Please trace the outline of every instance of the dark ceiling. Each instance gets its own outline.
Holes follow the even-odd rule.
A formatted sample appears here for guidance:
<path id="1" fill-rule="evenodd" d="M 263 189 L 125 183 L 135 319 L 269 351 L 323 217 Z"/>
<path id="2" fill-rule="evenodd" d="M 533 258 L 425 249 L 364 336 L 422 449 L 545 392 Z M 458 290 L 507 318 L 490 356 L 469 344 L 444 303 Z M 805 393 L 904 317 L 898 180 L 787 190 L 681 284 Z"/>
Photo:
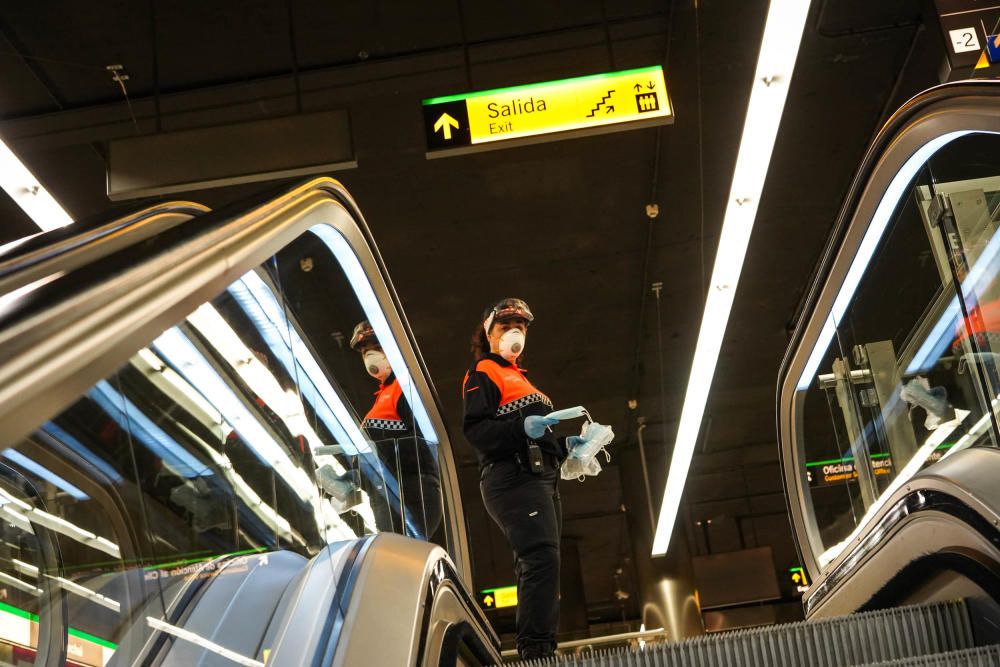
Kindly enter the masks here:
<path id="1" fill-rule="evenodd" d="M 626 458 L 636 445 L 636 418 L 645 417 L 653 501 L 657 506 L 698 330 L 705 287 L 720 229 L 767 5 L 766 0 L 604 0 L 478 2 L 457 0 L 350 2 L 236 0 L 117 2 L 6 3 L 0 11 L 0 133 L 77 218 L 117 209 L 105 196 L 106 143 L 112 138 L 328 109 L 349 109 L 358 167 L 337 173 L 365 212 L 437 387 L 461 461 L 477 587 L 512 583 L 510 554 L 480 505 L 473 454 L 461 437 L 460 381 L 469 363 L 468 340 L 485 304 L 512 294 L 528 300 L 537 316 L 527 347 L 532 379 L 561 406 L 582 404 L 619 434 L 612 455 Z M 889 112 L 914 92 L 934 83 L 943 50 L 927 1 L 814 0 L 748 256 L 712 391 L 705 431 L 689 479 L 681 524 L 696 555 L 769 545 L 778 573 L 796 564 L 779 475 L 773 414 L 776 373 L 796 307 L 864 148 Z M 668 126 L 427 161 L 418 100 L 431 96 L 647 65 L 663 63 L 677 121 Z M 582 589 L 571 599 L 585 604 L 590 624 L 638 618 L 634 559 L 647 559 L 649 546 L 634 531 L 649 513 L 629 492 L 640 484 L 629 469 L 613 464 L 595 481 L 563 483 L 566 551 L 578 559 Z M 0 197 L 0 243 L 30 232 L 33 226 L 7 197 Z M 187 193 L 183 196 L 215 207 L 272 184 Z M 104 67 L 123 64 L 129 103 Z M 644 213 L 646 204 L 657 203 L 661 214 L 650 222 Z M 650 286 L 662 282 L 659 300 Z"/>

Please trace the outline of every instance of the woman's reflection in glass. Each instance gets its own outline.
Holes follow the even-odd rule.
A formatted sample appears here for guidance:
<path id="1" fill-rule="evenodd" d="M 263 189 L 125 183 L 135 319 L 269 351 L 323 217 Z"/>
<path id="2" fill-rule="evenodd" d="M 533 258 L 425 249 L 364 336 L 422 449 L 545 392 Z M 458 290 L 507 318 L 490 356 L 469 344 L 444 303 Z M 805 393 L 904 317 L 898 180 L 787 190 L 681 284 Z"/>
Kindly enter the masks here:
<path id="1" fill-rule="evenodd" d="M 440 478 L 435 458 L 425 442 L 415 436 L 412 411 L 395 376 L 370 323 L 366 320 L 356 324 L 350 343 L 351 348 L 359 353 L 369 375 L 380 383 L 373 405 L 362 422 L 362 427 L 373 442 L 379 461 L 368 465 L 372 469 L 362 471 L 362 485 L 370 498 L 378 530 L 397 532 L 427 540 L 437 529 L 441 520 L 440 493 Z"/>

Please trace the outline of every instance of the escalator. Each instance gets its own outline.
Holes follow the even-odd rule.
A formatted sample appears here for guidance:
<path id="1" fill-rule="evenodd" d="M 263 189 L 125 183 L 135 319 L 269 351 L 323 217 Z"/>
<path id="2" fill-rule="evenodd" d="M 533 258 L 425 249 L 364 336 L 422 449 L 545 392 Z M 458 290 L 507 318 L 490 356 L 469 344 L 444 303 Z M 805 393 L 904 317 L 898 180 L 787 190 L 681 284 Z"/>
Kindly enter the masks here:
<path id="1" fill-rule="evenodd" d="M 375 246 L 353 201 L 336 181 L 319 179 L 212 212 L 193 205 L 164 205 L 105 225 L 96 234 L 70 228 L 48 245 L 36 240 L 9 251 L 6 303 L 0 321 L 0 665 L 215 665 L 490 664 L 499 661 L 499 641 L 468 594 L 468 551 L 451 447 L 433 390 Z M 360 427 L 374 386 L 343 334 L 362 318 L 372 322 L 414 416 L 412 430 L 373 442 Z"/>

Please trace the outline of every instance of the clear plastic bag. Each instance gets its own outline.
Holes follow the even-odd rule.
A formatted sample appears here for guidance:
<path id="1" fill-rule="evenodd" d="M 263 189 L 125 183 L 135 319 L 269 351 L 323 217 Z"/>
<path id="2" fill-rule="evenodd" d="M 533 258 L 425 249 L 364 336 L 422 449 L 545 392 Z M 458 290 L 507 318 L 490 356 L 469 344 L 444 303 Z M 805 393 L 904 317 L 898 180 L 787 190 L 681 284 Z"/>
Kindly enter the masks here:
<path id="1" fill-rule="evenodd" d="M 598 460 L 598 454 L 603 451 L 607 464 L 611 460 L 610 455 L 605 448 L 611 443 L 614 437 L 613 431 L 610 426 L 603 425 L 589 420 L 583 426 L 581 433 L 583 442 L 572 448 L 568 454 L 568 458 L 563 463 L 561 469 L 561 479 L 576 479 L 583 482 L 587 476 L 596 476 L 601 472 L 602 467 Z"/>

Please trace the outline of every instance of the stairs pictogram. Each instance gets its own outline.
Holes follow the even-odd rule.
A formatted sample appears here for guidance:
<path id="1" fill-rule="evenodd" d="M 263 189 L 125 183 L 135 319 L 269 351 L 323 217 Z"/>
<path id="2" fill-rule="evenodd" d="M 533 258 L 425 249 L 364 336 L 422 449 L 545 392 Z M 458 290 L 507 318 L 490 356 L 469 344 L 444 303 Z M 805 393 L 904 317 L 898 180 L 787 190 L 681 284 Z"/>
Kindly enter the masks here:
<path id="1" fill-rule="evenodd" d="M 607 102 L 611 97 L 615 90 L 609 90 L 605 96 L 601 99 L 586 117 L 591 118 L 595 116 L 595 115 L 602 105 L 606 105 Z M 609 112 L 613 110 L 613 106 L 608 108 Z"/>

